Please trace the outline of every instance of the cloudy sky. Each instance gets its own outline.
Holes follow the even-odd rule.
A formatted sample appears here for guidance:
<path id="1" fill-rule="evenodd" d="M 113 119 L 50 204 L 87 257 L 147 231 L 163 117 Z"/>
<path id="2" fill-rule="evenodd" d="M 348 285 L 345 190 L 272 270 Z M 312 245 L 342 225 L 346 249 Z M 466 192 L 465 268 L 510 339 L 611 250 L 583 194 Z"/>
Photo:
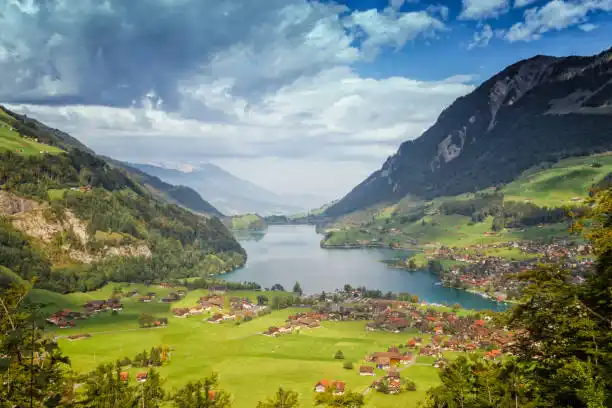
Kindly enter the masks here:
<path id="1" fill-rule="evenodd" d="M 612 45 L 612 0 L 347 0 L 343 1 L 277 0 L 0 0 L 0 102 L 74 135 L 100 153 L 123 160 L 181 166 L 210 160 L 243 178 L 280 193 L 312 193 L 327 199 L 338 198 L 378 167 L 404 140 L 416 138 L 432 123 L 445 106 L 512 62 L 538 54 L 594 54 Z"/>

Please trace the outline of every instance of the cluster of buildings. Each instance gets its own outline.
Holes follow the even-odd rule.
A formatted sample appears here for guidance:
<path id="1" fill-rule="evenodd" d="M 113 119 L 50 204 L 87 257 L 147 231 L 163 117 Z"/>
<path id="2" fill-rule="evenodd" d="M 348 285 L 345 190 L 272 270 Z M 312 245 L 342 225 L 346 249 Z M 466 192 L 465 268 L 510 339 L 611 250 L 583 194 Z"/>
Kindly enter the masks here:
<path id="1" fill-rule="evenodd" d="M 69 328 L 76 327 L 75 320 L 82 319 L 88 317 L 84 313 L 76 312 L 67 309 L 56 312 L 46 319 L 47 322 L 56 326 L 59 328 Z"/>
<path id="2" fill-rule="evenodd" d="M 262 334 L 269 336 L 277 336 L 290 333 L 297 329 L 312 329 L 321 327 L 321 320 L 328 320 L 329 316 L 328 315 L 315 312 L 306 312 L 304 313 L 299 313 L 289 316 L 284 325 L 279 327 L 275 326 L 271 326 L 265 331 Z"/>
<path id="3" fill-rule="evenodd" d="M 345 391 L 345 382 L 336 380 L 331 381 L 331 382 L 326 379 L 323 379 L 315 384 L 314 391 L 318 393 L 331 392 L 335 395 L 343 395 Z"/>
<path id="4" fill-rule="evenodd" d="M 123 306 L 119 298 L 110 298 L 106 300 L 92 300 L 88 301 L 84 306 L 86 313 L 91 314 L 109 310 L 115 311 L 119 311 L 123 310 Z"/>
<path id="5" fill-rule="evenodd" d="M 588 258 L 592 253 L 592 247 L 587 244 L 577 243 L 573 241 L 564 240 L 552 243 L 546 243 L 530 241 L 517 241 L 485 245 L 481 244 L 466 248 L 442 247 L 437 249 L 430 255 L 432 259 L 461 261 L 462 265 L 455 265 L 442 277 L 442 281 L 445 285 L 469 289 L 487 290 L 496 299 L 502 301 L 509 297 L 519 297 L 525 284 L 513 278 L 515 274 L 537 268 L 540 263 L 554 263 L 573 272 L 575 283 L 580 283 L 592 269 L 593 261 Z M 526 255 L 525 259 L 520 261 L 513 261 L 497 256 L 489 255 L 492 249 L 504 249 L 517 250 Z"/>

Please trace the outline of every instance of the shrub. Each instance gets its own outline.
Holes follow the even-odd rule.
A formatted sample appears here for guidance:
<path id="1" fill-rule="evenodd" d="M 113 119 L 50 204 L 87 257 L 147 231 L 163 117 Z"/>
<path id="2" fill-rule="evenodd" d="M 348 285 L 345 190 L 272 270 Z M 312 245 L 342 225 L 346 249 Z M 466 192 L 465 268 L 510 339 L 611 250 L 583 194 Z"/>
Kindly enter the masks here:
<path id="1" fill-rule="evenodd" d="M 337 359 L 344 359 L 344 356 L 342 351 L 340 350 L 338 350 L 335 354 L 334 358 Z"/>
<path id="2" fill-rule="evenodd" d="M 344 362 L 343 367 L 344 369 L 351 370 L 354 368 L 353 363 L 349 361 L 345 361 L 347 362 Z"/>

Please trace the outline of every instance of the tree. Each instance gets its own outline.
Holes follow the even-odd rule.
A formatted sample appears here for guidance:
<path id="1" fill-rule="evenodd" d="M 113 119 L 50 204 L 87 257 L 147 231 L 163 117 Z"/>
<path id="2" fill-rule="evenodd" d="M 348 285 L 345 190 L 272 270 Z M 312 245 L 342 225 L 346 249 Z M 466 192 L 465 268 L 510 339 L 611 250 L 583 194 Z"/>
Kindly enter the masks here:
<path id="1" fill-rule="evenodd" d="M 295 408 L 299 407 L 299 396 L 297 392 L 290 390 L 285 390 L 280 386 L 274 397 L 270 398 L 263 402 L 259 401 L 256 408 Z"/>
<path id="2" fill-rule="evenodd" d="M 257 304 L 260 306 L 266 305 L 267 304 L 269 300 L 267 296 L 263 295 L 258 295 L 257 298 Z"/>
<path id="3" fill-rule="evenodd" d="M 139 396 L 134 388 L 129 386 L 127 382 L 122 381 L 120 377 L 121 365 L 103 364 L 84 376 L 84 391 L 80 394 L 81 398 L 77 402 L 77 406 L 91 408 L 106 406 L 129 407 L 134 407 L 138 405 L 139 400 Z"/>
<path id="4" fill-rule="evenodd" d="M 408 268 L 412 270 L 417 269 L 417 265 L 414 259 L 410 258 L 408 262 Z"/>
<path id="5" fill-rule="evenodd" d="M 346 391 L 341 395 L 334 395 L 331 391 L 327 391 L 323 393 L 318 393 L 315 397 L 315 406 L 336 407 L 358 408 L 365 406 L 364 396 L 360 393 L 350 391 Z"/>
<path id="6" fill-rule="evenodd" d="M 344 291 L 347 292 L 347 293 L 352 291 L 353 289 L 351 285 L 349 284 L 345 284 L 344 287 Z"/>
<path id="7" fill-rule="evenodd" d="M 348 370 L 352 370 L 354 367 L 353 363 L 349 361 L 347 361 L 343 364 L 343 368 Z"/>
<path id="8" fill-rule="evenodd" d="M 219 379 L 218 374 L 214 373 L 202 381 L 194 382 L 190 382 L 174 394 L 171 399 L 174 404 L 177 408 L 227 408 L 231 407 L 231 398 L 230 394 L 218 389 L 219 385 Z"/>
<path id="9" fill-rule="evenodd" d="M 413 295 L 412 295 L 410 300 L 412 304 L 413 303 L 419 303 L 419 297 L 415 294 Z"/>
<path id="10" fill-rule="evenodd" d="M 325 301 L 326 299 L 326 295 L 325 291 L 322 291 L 319 297 L 320 302 L 321 301 Z"/>
<path id="11" fill-rule="evenodd" d="M 281 285 L 277 283 L 278 284 L 274 284 L 271 288 L 271 291 L 285 291 L 284 287 Z"/>
<path id="12" fill-rule="evenodd" d="M 586 236 L 591 242 L 598 257 L 595 269 L 582 285 L 568 284 L 571 272 L 552 264 L 519 274 L 519 279 L 528 283 L 518 304 L 501 316 L 501 322 L 517 334 L 511 350 L 514 357 L 505 358 L 502 364 L 491 364 L 482 360 L 460 357 L 439 372 L 442 385 L 428 391 L 427 408 L 441 408 L 477 406 L 498 407 L 547 407 L 600 408 L 612 406 L 612 284 L 612 188 L 593 193 L 585 218 L 578 221 L 574 229 L 579 232 L 584 224 L 589 226 Z"/>
<path id="13" fill-rule="evenodd" d="M 293 287 L 293 293 L 298 294 L 296 295 L 301 296 L 303 293 L 302 289 L 299 283 L 299 282 L 296 281 L 295 285 Z"/>
<path id="14" fill-rule="evenodd" d="M 0 389 L 0 407 L 35 407 L 54 406 L 58 404 L 67 383 L 66 372 L 69 362 L 62 354 L 54 340 L 44 334 L 44 322 L 39 319 L 37 310 L 28 308 L 24 300 L 30 288 L 29 284 L 16 277 L 8 282 L 4 281 L 0 287 L 0 381 L 2 385 Z M 0 274 L 6 272 L 0 269 Z"/>
<path id="15" fill-rule="evenodd" d="M 334 358 L 337 359 L 344 359 L 343 351 L 339 350 L 335 353 Z"/>

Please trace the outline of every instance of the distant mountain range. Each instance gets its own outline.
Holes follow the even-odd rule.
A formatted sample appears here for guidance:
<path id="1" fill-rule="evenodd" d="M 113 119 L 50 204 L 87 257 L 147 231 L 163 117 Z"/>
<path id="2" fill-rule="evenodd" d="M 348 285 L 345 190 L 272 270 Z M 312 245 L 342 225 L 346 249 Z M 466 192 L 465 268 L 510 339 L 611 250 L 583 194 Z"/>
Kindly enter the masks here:
<path id="1" fill-rule="evenodd" d="M 211 163 L 201 163 L 198 167 L 188 172 L 150 164 L 128 164 L 128 166 L 136 168 L 148 174 L 156 177 L 168 183 L 191 187 L 199 193 L 203 199 L 209 202 L 221 212 L 227 215 L 254 213 L 264 216 L 279 214 L 291 214 L 306 211 L 321 204 L 324 200 L 318 197 L 309 195 L 291 196 L 282 196 L 235 176 L 223 169 Z"/>
<path id="2" fill-rule="evenodd" d="M 612 48 L 598 55 L 587 57 L 565 57 L 537 56 L 511 65 L 485 82 L 470 94 L 459 98 L 441 113 L 435 124 L 416 139 L 404 142 L 395 155 L 388 158 L 380 170 L 376 171 L 338 202 L 325 211 L 325 215 L 335 217 L 383 203 L 396 202 L 408 195 L 426 199 L 476 191 L 512 181 L 523 171 L 542 162 L 555 162 L 565 157 L 584 155 L 612 150 Z"/>

